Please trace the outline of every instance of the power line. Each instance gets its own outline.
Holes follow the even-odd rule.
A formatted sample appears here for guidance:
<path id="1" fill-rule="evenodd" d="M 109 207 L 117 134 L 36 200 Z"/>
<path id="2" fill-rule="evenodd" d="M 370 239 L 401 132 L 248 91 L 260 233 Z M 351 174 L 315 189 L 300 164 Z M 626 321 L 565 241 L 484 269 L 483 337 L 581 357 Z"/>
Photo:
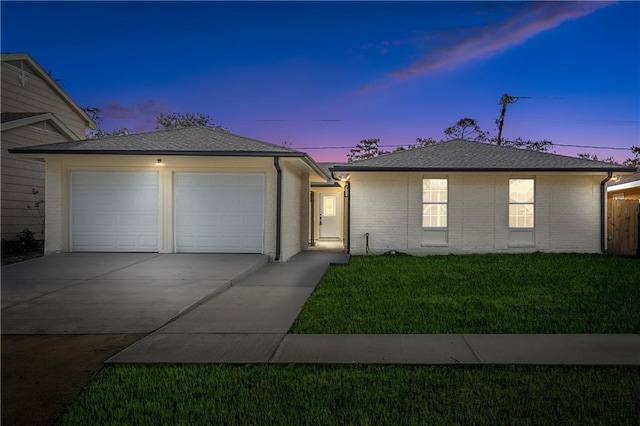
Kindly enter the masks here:
<path id="1" fill-rule="evenodd" d="M 574 147 L 579 148 L 598 149 L 615 150 L 619 150 L 630 151 L 632 147 L 614 147 L 594 146 L 586 145 L 564 144 L 559 144 L 553 143 L 553 147 L 557 146 L 560 147 Z M 323 147 L 297 147 L 296 149 L 316 150 L 337 149 L 350 149 L 355 147 L 353 146 L 327 146 Z M 379 145 L 379 147 L 384 148 L 393 148 L 404 145 Z"/>
<path id="2" fill-rule="evenodd" d="M 593 149 L 598 149 L 619 150 L 631 150 L 631 147 L 611 147 L 591 146 L 583 145 L 563 144 L 557 144 L 553 143 L 553 146 L 570 147 L 586 148 Z"/>

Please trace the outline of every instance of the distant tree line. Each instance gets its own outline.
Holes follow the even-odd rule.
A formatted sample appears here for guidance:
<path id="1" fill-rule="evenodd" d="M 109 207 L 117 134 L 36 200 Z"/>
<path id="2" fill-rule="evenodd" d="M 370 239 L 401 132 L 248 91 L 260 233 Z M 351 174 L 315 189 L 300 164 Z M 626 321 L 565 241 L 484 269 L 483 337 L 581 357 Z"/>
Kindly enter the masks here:
<path id="1" fill-rule="evenodd" d="M 461 139 L 492 144 L 497 144 L 497 137 L 493 136 L 488 132 L 481 129 L 476 119 L 466 117 L 461 119 L 453 125 L 444 129 L 445 138 L 437 140 L 431 137 L 417 137 L 415 144 L 397 146 L 393 151 L 394 152 L 419 148 L 455 139 Z M 379 156 L 391 152 L 381 149 L 379 137 L 362 140 L 348 153 L 348 162 Z M 553 148 L 553 142 L 548 140 L 534 141 L 518 137 L 513 139 L 502 138 L 500 145 L 541 152 L 550 152 Z M 630 166 L 640 166 L 640 146 L 631 146 L 632 157 L 626 159 L 623 163 Z M 586 152 L 577 155 L 578 157 L 593 160 L 612 163 L 617 163 L 613 157 L 600 158 L 596 155 Z"/>
<path id="2" fill-rule="evenodd" d="M 180 128 L 201 126 L 219 129 L 226 131 L 226 128 L 215 124 L 210 116 L 200 113 L 180 113 L 170 112 L 168 113 L 161 113 L 157 116 L 155 121 L 157 130 L 163 130 Z M 88 139 L 127 135 L 135 133 L 125 127 L 118 128 L 108 131 L 98 126 L 103 122 L 101 109 L 89 106 L 83 109 L 93 120 L 97 124 L 97 128 L 88 130 L 86 135 Z"/>
<path id="3" fill-rule="evenodd" d="M 460 139 L 495 144 L 498 138 L 490 136 L 490 133 L 481 129 L 476 119 L 466 117 L 461 119 L 453 125 L 444 129 L 444 138 L 437 140 L 431 137 L 416 137 L 416 144 L 410 144 L 406 146 L 401 145 L 395 148 L 394 152 L 419 148 L 443 142 L 449 140 Z M 360 141 L 350 152 L 348 156 L 348 161 L 353 161 L 377 156 L 390 152 L 379 148 L 380 139 L 373 138 Z M 553 143 L 547 140 L 537 141 L 526 140 L 521 138 L 513 139 L 502 139 L 501 145 L 536 151 L 546 152 L 553 148 Z"/>

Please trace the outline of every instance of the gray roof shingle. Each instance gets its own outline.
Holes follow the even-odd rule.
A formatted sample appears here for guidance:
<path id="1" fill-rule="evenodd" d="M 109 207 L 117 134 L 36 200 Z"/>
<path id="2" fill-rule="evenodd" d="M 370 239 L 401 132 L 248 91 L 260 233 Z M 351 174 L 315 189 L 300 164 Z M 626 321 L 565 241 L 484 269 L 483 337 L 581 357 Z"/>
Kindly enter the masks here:
<path id="1" fill-rule="evenodd" d="M 210 155 L 268 155 L 305 156 L 305 153 L 286 147 L 277 145 L 262 141 L 233 134 L 226 131 L 208 127 L 185 127 L 182 128 L 119 136 L 42 145 L 14 149 L 10 152 L 21 153 L 31 153 L 54 154 L 58 153 L 89 154 L 139 154 Z"/>
<path id="2" fill-rule="evenodd" d="M 632 172 L 635 168 L 626 166 L 554 154 L 463 140 L 453 140 L 419 148 L 386 154 L 372 158 L 334 166 L 332 170 L 337 171 L 561 171 L 609 171 Z"/>

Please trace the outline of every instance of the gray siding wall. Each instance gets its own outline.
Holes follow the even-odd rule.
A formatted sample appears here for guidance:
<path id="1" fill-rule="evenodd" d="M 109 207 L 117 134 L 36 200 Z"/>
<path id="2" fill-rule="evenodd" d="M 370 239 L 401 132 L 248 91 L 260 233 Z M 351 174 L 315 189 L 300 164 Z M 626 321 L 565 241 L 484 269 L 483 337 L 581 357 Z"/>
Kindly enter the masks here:
<path id="1" fill-rule="evenodd" d="M 41 122 L 33 125 L 1 131 L 1 225 L 1 239 L 14 240 L 20 232 L 27 228 L 36 233 L 37 238 L 43 238 L 37 216 L 33 210 L 27 209 L 27 205 L 33 206 L 36 199 L 32 193 L 33 188 L 39 191 L 37 198 L 45 200 L 45 190 L 44 163 L 20 159 L 8 153 L 8 149 L 59 142 L 64 142 L 70 139 L 56 131 L 48 122 Z M 18 78 L 22 71 L 18 65 L 20 61 L 10 63 L 2 62 L 1 69 L 1 112 L 31 112 L 52 113 L 66 125 L 80 140 L 85 138 L 85 121 L 69 103 L 44 80 L 32 72 L 25 61 L 25 75 L 27 80 L 24 88 Z"/>
<path id="2" fill-rule="evenodd" d="M 25 87 L 23 88 L 18 78 L 22 69 L 3 61 L 1 72 L 1 98 L 2 112 L 44 112 L 53 113 L 75 133 L 80 139 L 84 139 L 86 122 L 58 93 L 41 78 L 25 69 L 27 80 Z"/>
<path id="3" fill-rule="evenodd" d="M 37 238 L 42 238 L 40 227 L 34 211 L 27 209 L 27 205 L 33 206 L 35 198 L 31 191 L 35 189 L 39 191 L 38 198 L 44 200 L 45 194 L 45 185 L 44 166 L 42 162 L 20 159 L 7 153 L 7 149 L 40 144 L 66 141 L 65 137 L 56 132 L 44 130 L 33 126 L 26 126 L 2 132 L 1 151 L 1 239 L 14 240 L 19 232 L 27 228 L 36 233 Z"/>

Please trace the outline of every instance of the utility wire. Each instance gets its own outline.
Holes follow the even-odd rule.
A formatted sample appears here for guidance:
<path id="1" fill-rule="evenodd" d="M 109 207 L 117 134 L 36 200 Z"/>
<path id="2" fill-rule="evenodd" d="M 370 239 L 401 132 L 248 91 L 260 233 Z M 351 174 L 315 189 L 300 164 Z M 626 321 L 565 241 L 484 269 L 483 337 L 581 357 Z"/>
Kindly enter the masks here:
<path id="1" fill-rule="evenodd" d="M 571 147 L 582 148 L 595 149 L 618 150 L 624 150 L 626 151 L 631 150 L 631 147 L 616 147 L 594 146 L 585 145 L 565 144 L 559 144 L 553 143 L 552 147 L 558 146 L 559 147 Z M 355 147 L 353 146 L 328 146 L 324 147 L 296 147 L 296 149 L 316 150 L 337 149 L 350 149 Z M 379 147 L 384 148 L 392 148 L 404 145 L 379 145 Z"/>

